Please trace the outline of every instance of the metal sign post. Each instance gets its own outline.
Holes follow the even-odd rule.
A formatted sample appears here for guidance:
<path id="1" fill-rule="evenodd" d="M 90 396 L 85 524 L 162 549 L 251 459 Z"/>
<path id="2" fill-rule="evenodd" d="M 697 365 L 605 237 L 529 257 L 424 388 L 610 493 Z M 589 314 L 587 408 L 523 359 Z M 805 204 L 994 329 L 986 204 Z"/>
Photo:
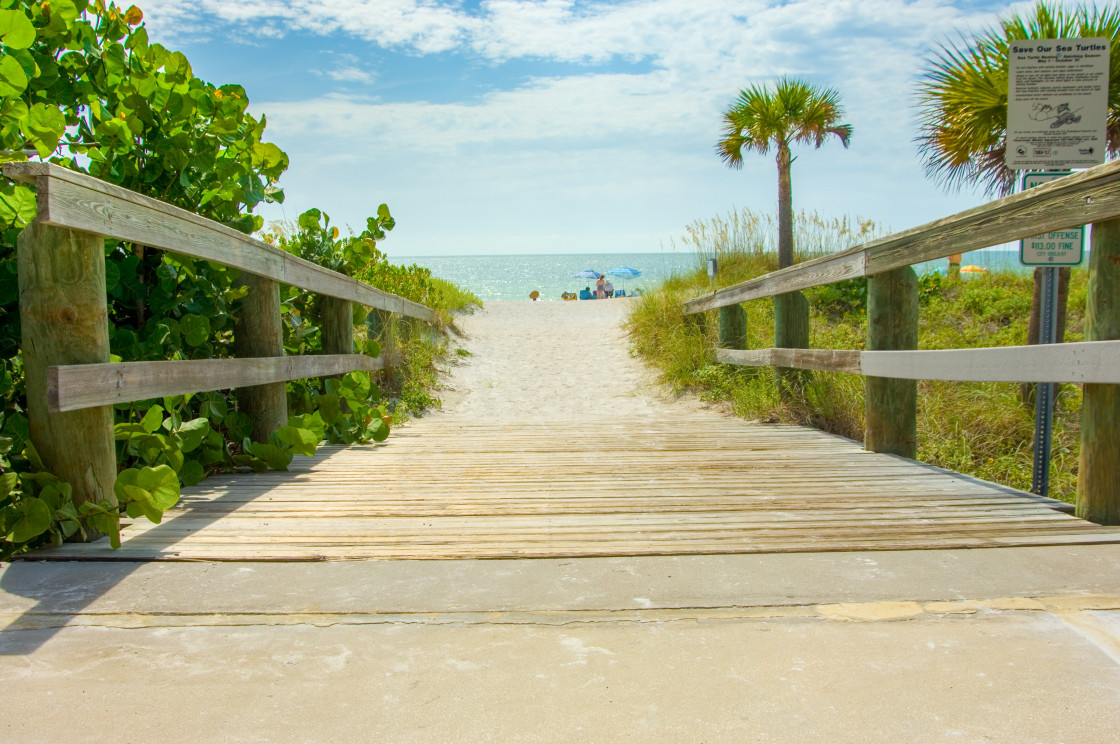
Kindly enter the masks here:
<path id="1" fill-rule="evenodd" d="M 1081 228 L 1052 232 L 1044 235 L 1023 239 L 1020 244 L 1020 260 L 1023 265 L 1041 267 L 1041 301 L 1038 344 L 1056 343 L 1058 310 L 1057 299 L 1059 266 L 1075 266 L 1082 262 L 1085 228 Z M 1044 496 L 1048 495 L 1050 457 L 1052 447 L 1053 405 L 1057 385 L 1049 382 L 1036 384 L 1036 407 L 1033 457 L 1032 492 Z M 1023 178 L 1023 190 L 1068 175 L 1070 171 L 1058 172 L 1026 173 Z"/>

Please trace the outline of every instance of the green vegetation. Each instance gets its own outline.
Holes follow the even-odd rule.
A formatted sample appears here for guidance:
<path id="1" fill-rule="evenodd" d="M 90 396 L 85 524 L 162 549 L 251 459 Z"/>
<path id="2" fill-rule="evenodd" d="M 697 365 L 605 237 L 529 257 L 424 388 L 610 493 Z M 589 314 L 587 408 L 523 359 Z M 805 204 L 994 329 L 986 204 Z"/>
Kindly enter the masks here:
<path id="1" fill-rule="evenodd" d="M 814 372 L 802 400 L 782 401 L 772 369 L 754 369 L 714 364 L 717 329 L 713 312 L 702 325 L 685 318 L 681 303 L 710 290 L 701 262 L 693 274 L 677 277 L 637 300 L 628 323 L 633 351 L 658 370 L 661 380 L 675 390 L 695 392 L 704 399 L 724 405 L 736 415 L 756 421 L 804 424 L 862 441 L 863 434 L 863 377 L 849 374 Z M 1029 491 L 1032 465 L 1033 408 L 1022 403 L 1018 384 L 921 381 L 919 385 L 919 460 Z M 936 274 L 920 277 L 920 349 L 936 349 L 1025 344 L 1032 293 L 1030 274 L 988 274 L 958 282 Z M 696 249 L 701 258 L 717 253 L 721 259 L 718 283 L 722 287 L 775 270 L 778 261 L 768 242 L 773 234 L 771 220 L 746 212 L 691 225 L 682 242 Z M 865 341 L 866 279 L 855 279 L 806 291 L 811 311 L 811 348 L 862 349 Z M 1056 404 L 1053 455 L 1050 480 L 1051 496 L 1072 502 L 1075 498 L 1079 447 L 1080 388 L 1064 384 Z M 802 214 L 794 227 L 823 246 L 854 245 L 877 235 L 877 228 L 867 221 L 828 221 Z M 745 302 L 749 348 L 770 348 L 774 338 L 772 301 Z M 1084 271 L 1074 273 L 1070 291 L 1067 341 L 1082 339 L 1087 286 Z"/>
<path id="2" fill-rule="evenodd" d="M 794 259 L 792 189 L 791 180 L 792 144 L 812 144 L 818 149 L 828 137 L 835 135 L 847 149 L 852 132 L 851 126 L 839 123 L 844 114 L 837 92 L 831 89 L 819 89 L 803 81 L 781 77 L 772 89 L 757 85 L 741 90 L 737 99 L 723 114 L 724 136 L 717 145 L 717 152 L 726 164 L 735 169 L 742 168 L 744 150 L 764 155 L 775 148 L 778 173 L 778 267 L 791 266 Z"/>
<path id="3" fill-rule="evenodd" d="M 1108 154 L 1114 158 L 1120 151 L 1120 129 L 1115 124 L 1120 118 L 1120 8 L 1114 6 L 1071 9 L 1047 2 L 1039 2 L 1025 13 L 1014 12 L 1004 16 L 997 26 L 960 43 L 939 47 L 926 62 L 926 69 L 918 87 L 920 134 L 918 140 L 928 174 L 950 189 L 979 184 L 988 194 L 1002 196 L 1012 192 L 1015 174 L 1005 163 L 1009 68 L 1009 44 L 1016 40 L 1090 37 L 1111 39 L 1107 145 Z"/>
<path id="4" fill-rule="evenodd" d="M 420 268 L 389 265 L 376 245 L 395 224 L 383 204 L 361 234 L 343 239 L 318 209 L 304 214 L 285 249 L 414 301 L 436 305 L 442 321 L 433 331 L 404 328 L 391 336 L 393 368 L 384 394 L 367 373 L 354 372 L 337 379 L 298 381 L 289 385 L 289 422 L 261 443 L 250 440 L 250 419 L 238 409 L 237 392 L 188 395 L 116 405 L 119 474 L 113 490 L 121 506 L 71 503 L 71 486 L 51 474 L 30 441 L 23 382 L 15 253 L 16 236 L 36 214 L 33 189 L 0 177 L 0 560 L 49 540 L 55 543 L 96 529 L 118 543 L 120 511 L 157 522 L 178 499 L 180 482 L 190 485 L 219 470 L 286 468 L 295 454 L 311 455 L 320 442 L 383 441 L 392 421 L 434 403 L 432 366 L 454 313 L 475 300 Z M 236 84 L 216 86 L 194 76 L 186 56 L 149 42 L 138 7 L 123 10 L 102 0 L 0 0 L 0 161 L 40 159 L 92 175 L 250 233 L 261 228 L 263 219 L 251 213 L 259 203 L 284 199 L 276 181 L 288 166 L 287 154 L 263 138 L 266 121 L 248 115 L 246 91 Z M 246 289 L 237 285 L 238 270 L 115 241 L 105 241 L 111 354 L 114 362 L 232 356 L 232 327 Z M 317 299 L 284 287 L 285 346 L 288 354 L 318 351 Z M 377 334 L 358 333 L 363 352 L 380 353 Z M 372 329 L 374 315 L 363 312 L 355 321 Z"/>

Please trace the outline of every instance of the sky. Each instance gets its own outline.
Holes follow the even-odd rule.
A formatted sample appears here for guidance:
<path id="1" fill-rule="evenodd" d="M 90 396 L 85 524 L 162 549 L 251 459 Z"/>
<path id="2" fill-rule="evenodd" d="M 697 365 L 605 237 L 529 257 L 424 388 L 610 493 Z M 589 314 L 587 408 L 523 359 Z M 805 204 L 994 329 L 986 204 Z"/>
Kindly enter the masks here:
<path id="1" fill-rule="evenodd" d="M 688 224 L 743 208 L 767 213 L 776 211 L 776 166 L 772 155 L 745 154 L 743 169 L 733 172 L 715 154 L 723 112 L 742 88 L 789 75 L 838 90 L 853 132 L 850 149 L 832 139 L 818 150 L 798 146 L 793 171 L 794 206 L 830 217 L 861 216 L 895 231 L 917 226 L 989 200 L 978 192 L 948 193 L 925 176 L 916 145 L 916 87 L 932 49 L 987 28 L 1003 14 L 1032 4 L 934 0 L 405 0 L 138 0 L 151 40 L 186 53 L 196 75 L 214 84 L 236 83 L 246 87 L 253 115 L 268 117 L 265 138 L 286 150 L 292 163 L 280 182 L 287 200 L 256 210 L 268 220 L 293 220 L 304 210 L 318 206 L 337 224 L 359 232 L 384 201 L 398 223 L 383 247 L 392 256 L 645 252 L 669 250 Z"/>

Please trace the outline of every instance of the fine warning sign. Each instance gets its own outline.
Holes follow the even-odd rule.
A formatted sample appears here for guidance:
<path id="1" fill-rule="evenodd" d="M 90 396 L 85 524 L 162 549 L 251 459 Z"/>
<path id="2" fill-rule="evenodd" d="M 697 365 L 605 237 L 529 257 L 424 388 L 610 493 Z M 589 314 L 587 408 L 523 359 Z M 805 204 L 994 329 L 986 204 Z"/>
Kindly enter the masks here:
<path id="1" fill-rule="evenodd" d="M 1110 40 L 1104 38 L 1012 40 L 1009 47 L 1008 119 L 1005 161 L 1010 169 L 1061 169 L 1093 166 L 1105 162 Z"/>

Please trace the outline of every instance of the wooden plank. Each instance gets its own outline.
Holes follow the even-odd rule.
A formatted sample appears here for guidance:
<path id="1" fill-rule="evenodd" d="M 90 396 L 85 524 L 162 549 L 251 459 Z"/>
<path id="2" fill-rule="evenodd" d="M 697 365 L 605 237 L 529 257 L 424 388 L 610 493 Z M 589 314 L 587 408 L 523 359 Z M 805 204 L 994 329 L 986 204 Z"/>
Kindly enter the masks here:
<path id="1" fill-rule="evenodd" d="M 815 259 L 728 287 L 685 303 L 685 314 L 693 314 L 727 305 L 812 287 L 860 276 L 866 276 L 1053 231 L 1111 219 L 1120 215 L 1120 161 L 1113 161 L 971 209 L 831 255 Z"/>
<path id="2" fill-rule="evenodd" d="M 1120 383 L 1120 341 L 1095 341 L 1047 345 L 1019 346 L 967 349 L 905 351 L 874 351 L 795 349 L 766 349 L 742 351 L 720 349 L 716 351 L 717 362 L 745 366 L 781 366 L 917 380 L 1015 382 Z"/>
<path id="3" fill-rule="evenodd" d="M 326 355 L 90 364 L 53 366 L 47 369 L 48 404 L 51 411 L 70 411 L 95 406 L 182 394 L 263 384 L 344 373 L 354 370 L 375 371 L 383 368 L 381 359 L 358 354 Z"/>
<path id="4" fill-rule="evenodd" d="M 33 184 L 37 188 L 38 220 L 43 223 L 125 240 L 241 269 L 282 283 L 434 323 L 437 315 L 430 308 L 375 288 L 297 257 L 221 224 L 160 201 L 50 163 L 14 162 L 3 164 L 3 174 L 15 180 Z"/>
<path id="5" fill-rule="evenodd" d="M 60 364 L 104 363 L 111 357 L 106 301 L 106 280 L 103 241 L 94 235 L 69 231 L 32 222 L 19 234 L 17 252 L 19 299 L 27 412 L 31 440 L 50 472 L 73 486 L 73 499 L 76 506 L 89 502 L 117 505 L 113 485 L 118 471 L 113 435 L 113 409 L 102 405 L 64 414 L 50 405 L 50 371 Z"/>
<path id="6" fill-rule="evenodd" d="M 1077 514 L 1081 517 L 1105 524 L 1120 524 L 1120 386 L 1102 384 L 1095 380 L 1083 387 Z M 1114 220 L 1093 226 L 1090 259 L 1090 275 L 1087 304 L 1086 337 L 1100 344 L 1120 344 L 1120 247 L 1120 220 Z M 1114 360 L 1112 364 L 1117 376 L 1112 382 L 1120 382 L 1120 365 Z"/>
<path id="7" fill-rule="evenodd" d="M 721 349 L 716 350 L 716 360 L 721 363 L 742 366 L 775 366 L 815 370 L 861 374 L 859 359 L 861 352 L 848 350 L 772 348 L 755 350 Z"/>

